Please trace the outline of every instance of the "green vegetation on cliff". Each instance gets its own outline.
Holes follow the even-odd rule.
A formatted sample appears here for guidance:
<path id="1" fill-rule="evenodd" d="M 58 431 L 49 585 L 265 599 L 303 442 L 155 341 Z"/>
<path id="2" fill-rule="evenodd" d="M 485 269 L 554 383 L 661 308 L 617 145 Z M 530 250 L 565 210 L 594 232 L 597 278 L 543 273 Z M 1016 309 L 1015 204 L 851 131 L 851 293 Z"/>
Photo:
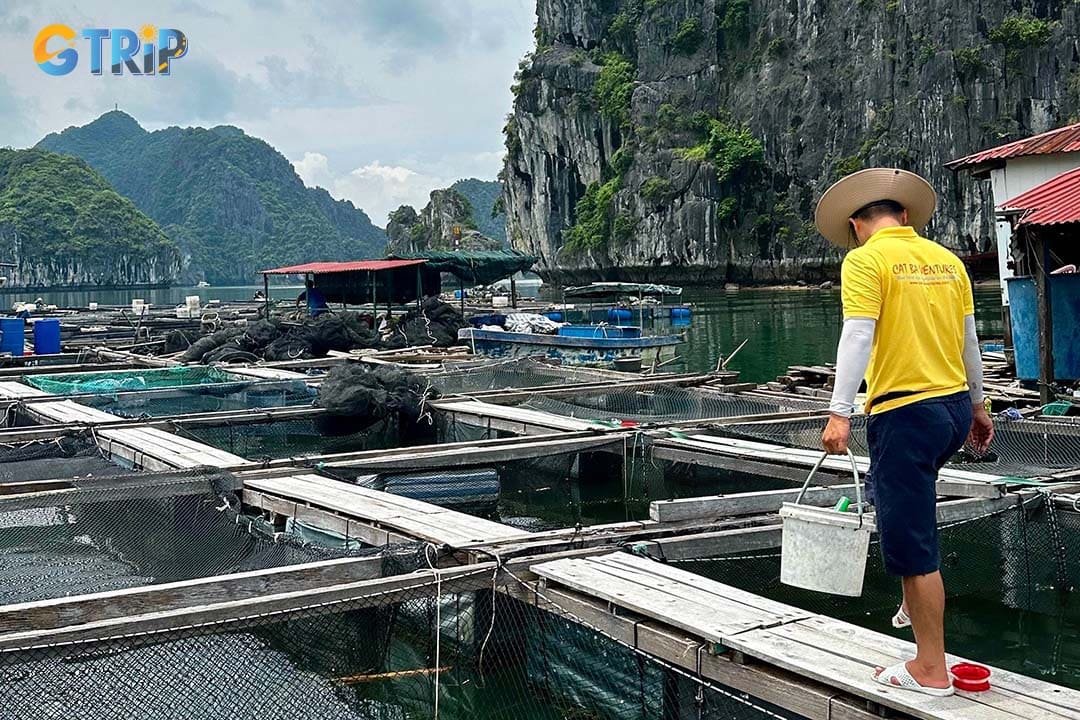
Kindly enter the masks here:
<path id="1" fill-rule="evenodd" d="M 159 223 L 187 256 L 188 276 L 217 283 L 251 282 L 259 269 L 311 260 L 341 260 L 382 255 L 386 235 L 350 202 L 333 199 L 323 188 L 306 188 L 289 161 L 270 145 L 233 127 L 197 128 L 170 128 L 150 133 L 124 112 L 112 111 L 83 127 L 74 127 L 42 139 L 38 147 L 83 158 L 140 209 Z"/>
<path id="2" fill-rule="evenodd" d="M 17 263 L 11 281 L 13 285 L 114 284 L 159 283 L 170 281 L 179 269 L 179 254 L 175 245 L 155 222 L 138 210 L 131 201 L 117 194 L 101 176 L 80 159 L 39 150 L 4 150 L 0 151 L 0 260 Z"/>
<path id="3" fill-rule="evenodd" d="M 476 229 L 486 236 L 497 240 L 505 246 L 506 240 L 506 220 L 501 201 L 503 189 L 501 182 L 480 180 L 475 178 L 457 180 L 451 187 L 467 198 L 472 208 L 472 220 Z"/>

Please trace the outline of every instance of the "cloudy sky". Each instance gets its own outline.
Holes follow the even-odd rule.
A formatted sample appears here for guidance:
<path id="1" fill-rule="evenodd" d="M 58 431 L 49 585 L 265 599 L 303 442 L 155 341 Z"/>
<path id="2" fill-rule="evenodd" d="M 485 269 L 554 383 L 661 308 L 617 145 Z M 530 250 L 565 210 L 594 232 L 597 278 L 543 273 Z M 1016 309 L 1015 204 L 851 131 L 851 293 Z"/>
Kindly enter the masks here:
<path id="1" fill-rule="evenodd" d="M 494 179 L 502 160 L 502 124 L 511 104 L 510 85 L 519 60 L 532 45 L 534 0 L 195 0 L 0 0 L 0 146 L 27 147 L 48 133 L 87 123 L 116 104 L 150 130 L 171 126 L 232 124 L 271 143 L 291 161 L 307 184 L 325 186 L 334 196 L 349 199 L 367 211 L 377 225 L 385 225 L 386 213 L 404 202 L 422 207 L 430 190 L 466 176 Z M 31 46 L 40 28 L 58 22 L 76 29 L 120 27 L 137 30 L 145 24 L 176 28 L 188 35 L 189 54 L 174 61 L 170 77 L 90 75 L 87 41 L 78 38 L 79 65 L 69 75 L 50 77 L 35 65 Z"/>

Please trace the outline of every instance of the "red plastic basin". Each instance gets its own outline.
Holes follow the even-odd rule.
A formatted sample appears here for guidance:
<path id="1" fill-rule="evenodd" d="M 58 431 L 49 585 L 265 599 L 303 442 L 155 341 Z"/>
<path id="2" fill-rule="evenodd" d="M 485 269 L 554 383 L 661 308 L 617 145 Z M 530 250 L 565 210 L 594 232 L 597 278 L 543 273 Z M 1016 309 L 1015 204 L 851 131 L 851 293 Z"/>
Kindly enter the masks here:
<path id="1" fill-rule="evenodd" d="M 991 689 L 989 680 L 991 673 L 990 669 L 981 665 L 966 662 L 953 665 L 950 669 L 954 677 L 953 685 L 956 689 L 971 692 L 981 692 Z"/>

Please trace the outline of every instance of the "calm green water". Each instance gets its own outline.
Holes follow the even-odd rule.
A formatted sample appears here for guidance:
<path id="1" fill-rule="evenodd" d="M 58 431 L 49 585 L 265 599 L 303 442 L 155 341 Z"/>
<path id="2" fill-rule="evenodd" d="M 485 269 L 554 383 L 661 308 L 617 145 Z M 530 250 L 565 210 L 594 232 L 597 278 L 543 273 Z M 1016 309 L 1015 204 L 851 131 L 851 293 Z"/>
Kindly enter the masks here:
<path id="1" fill-rule="evenodd" d="M 690 328 L 675 328 L 679 331 L 687 330 L 687 344 L 678 350 L 685 363 L 677 369 L 705 371 L 714 369 L 721 354 L 727 356 L 746 339 L 746 343 L 727 367 L 740 371 L 745 381 L 766 382 L 784 373 L 790 364 L 808 365 L 834 361 L 841 325 L 840 294 L 838 290 L 796 289 L 744 289 L 736 291 L 705 288 L 687 288 L 682 299 L 694 307 Z M 85 307 L 91 301 L 103 304 L 130 305 L 132 299 L 140 298 L 156 306 L 174 306 L 183 302 L 187 295 L 199 295 L 204 302 L 213 299 L 225 301 L 250 300 L 259 286 L 201 288 L 179 287 L 153 290 L 63 291 L 6 297 L 28 300 L 38 297 L 62 307 Z M 980 338 L 1000 337 L 1001 329 L 999 294 L 996 287 L 976 290 L 976 305 Z M 271 286 L 271 296 L 276 299 L 293 299 L 302 288 L 295 286 Z"/>
<path id="2" fill-rule="evenodd" d="M 693 317 L 686 345 L 679 353 L 685 357 L 687 370 L 702 371 L 714 369 L 720 354 L 727 356 L 745 340 L 746 344 L 730 362 L 728 368 L 740 371 L 743 381 L 764 382 L 773 380 L 793 364 L 810 365 L 834 361 L 842 323 L 839 290 L 746 289 L 732 292 L 688 287 L 682 299 L 693 305 Z M 996 287 L 976 290 L 976 313 L 980 338 L 1000 337 L 1001 333 L 1000 296 Z"/>

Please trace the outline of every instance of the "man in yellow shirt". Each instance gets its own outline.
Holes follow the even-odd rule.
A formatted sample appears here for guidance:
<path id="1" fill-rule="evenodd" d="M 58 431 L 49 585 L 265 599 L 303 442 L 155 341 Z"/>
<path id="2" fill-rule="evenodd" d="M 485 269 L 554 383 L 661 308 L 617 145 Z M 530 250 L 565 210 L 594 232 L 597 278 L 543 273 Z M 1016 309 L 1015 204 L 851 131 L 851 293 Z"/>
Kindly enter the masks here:
<path id="1" fill-rule="evenodd" d="M 822 446 L 831 453 L 847 452 L 855 397 L 862 379 L 866 379 L 867 438 L 872 465 L 867 480 L 875 508 L 885 571 L 902 578 L 904 600 L 892 623 L 897 627 L 912 625 L 918 648 L 916 659 L 876 671 L 877 682 L 936 696 L 953 694 L 944 651 L 944 588 L 941 576 L 936 515 L 936 484 L 938 471 L 967 440 L 977 454 L 988 450 L 994 427 L 983 405 L 981 359 L 976 335 L 970 282 L 963 264 L 950 250 L 917 235 L 933 214 L 937 197 L 930 185 L 918 175 L 898 169 L 878 168 L 856 172 L 833 185 L 820 199 L 815 217 L 818 230 L 835 245 L 848 249 L 841 272 L 844 325 L 838 350 L 835 386 Z"/>

